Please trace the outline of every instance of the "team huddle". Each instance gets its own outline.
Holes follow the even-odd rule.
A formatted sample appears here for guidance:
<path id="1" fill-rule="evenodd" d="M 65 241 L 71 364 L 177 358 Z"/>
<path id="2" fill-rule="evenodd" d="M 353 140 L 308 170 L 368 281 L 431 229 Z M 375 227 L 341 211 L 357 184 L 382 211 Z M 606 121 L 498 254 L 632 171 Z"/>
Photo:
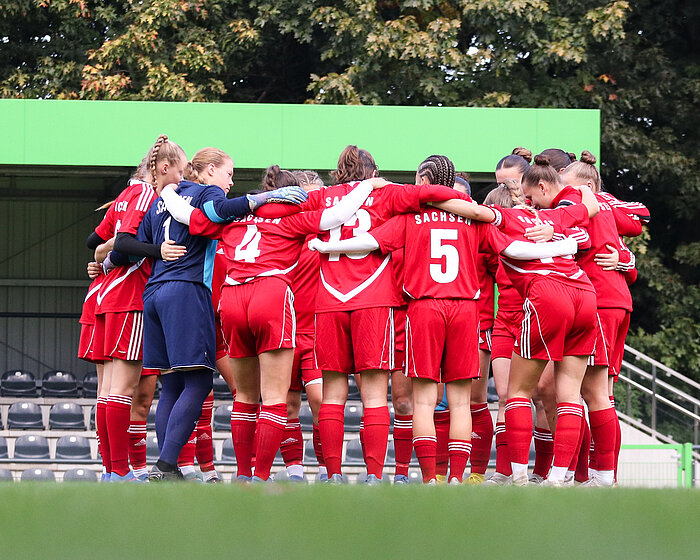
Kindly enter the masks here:
<path id="1" fill-rule="evenodd" d="M 96 363 L 98 374 L 96 426 L 104 480 L 116 482 L 195 479 L 195 456 L 205 482 L 217 482 L 211 429 L 213 372 L 218 369 L 234 395 L 231 427 L 238 482 L 267 482 L 276 453 L 281 451 L 290 480 L 304 481 L 303 442 L 299 413 L 304 390 L 313 416 L 313 446 L 319 465 L 319 479 L 341 484 L 345 405 L 348 397 L 348 376 L 354 375 L 364 404 L 359 436 L 369 485 L 382 481 L 391 424 L 387 393 L 391 378 L 396 484 L 406 483 L 414 450 L 425 483 L 526 484 L 613 486 L 621 436 L 611 388 L 620 368 L 632 305 L 628 286 L 636 279 L 634 258 L 621 237 L 639 235 L 650 214 L 642 204 L 621 201 L 603 191 L 593 155 L 584 151 L 579 159 L 557 148 L 535 156 L 519 147 L 496 164 L 497 186 L 480 206 L 471 199 L 469 185 L 446 156 L 430 156 L 418 166 L 414 185 L 393 184 L 381 178 L 372 155 L 352 145 L 343 150 L 327 187 L 314 171 L 287 171 L 272 165 L 265 174 L 259 191 L 234 199 L 226 196 L 233 183 L 233 159 L 220 149 L 203 148 L 189 160 L 178 145 L 161 135 L 87 241 L 96 258 L 87 268 L 92 280 L 83 308 L 79 357 Z M 146 421 L 159 375 L 162 387 L 155 416 L 160 457 L 149 472 L 146 466 Z M 488 371 L 492 371 L 500 402 L 495 430 L 487 403 Z M 495 432 L 497 472 L 485 479 Z M 528 476 L 529 451 L 533 435 L 533 404 L 536 462 Z"/>

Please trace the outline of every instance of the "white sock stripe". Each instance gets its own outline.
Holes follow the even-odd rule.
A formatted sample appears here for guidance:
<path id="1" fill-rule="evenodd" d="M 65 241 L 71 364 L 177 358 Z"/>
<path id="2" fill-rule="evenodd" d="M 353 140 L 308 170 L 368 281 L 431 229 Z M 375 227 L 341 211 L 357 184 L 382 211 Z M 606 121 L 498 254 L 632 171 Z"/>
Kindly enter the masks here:
<path id="1" fill-rule="evenodd" d="M 131 425 L 130 425 L 128 429 L 129 433 L 138 434 L 143 434 L 147 433 L 147 426 Z"/>
<path id="2" fill-rule="evenodd" d="M 299 419 L 294 419 L 292 420 L 288 420 L 286 426 L 289 429 L 296 429 L 297 427 L 301 427 L 301 424 Z"/>
<path id="3" fill-rule="evenodd" d="M 267 421 L 282 425 L 282 426 L 286 426 L 287 422 L 286 416 L 279 415 L 266 411 L 261 411 L 259 415 L 259 420 L 267 420 Z"/>
<path id="4" fill-rule="evenodd" d="M 557 413 L 559 416 L 567 414 L 574 415 L 581 417 L 583 417 L 583 409 L 574 407 L 563 407 L 557 406 Z"/>
<path id="5" fill-rule="evenodd" d="M 472 443 L 450 442 L 448 444 L 448 450 L 456 450 L 471 451 L 472 447 Z"/>
<path id="6" fill-rule="evenodd" d="M 542 432 L 535 430 L 533 434 L 534 439 L 536 440 L 552 442 L 554 441 L 553 437 L 551 433 L 552 432 Z"/>
<path id="7" fill-rule="evenodd" d="M 100 404 L 100 403 L 104 404 L 107 402 L 108 398 L 109 397 L 100 396 L 98 397 L 97 398 L 97 403 Z"/>
<path id="8" fill-rule="evenodd" d="M 511 402 L 507 402 L 505 408 L 506 411 L 521 407 L 524 407 L 531 408 L 531 404 L 530 401 L 513 401 Z"/>
<path id="9" fill-rule="evenodd" d="M 394 429 L 398 428 L 403 429 L 407 429 L 412 428 L 412 424 L 413 425 L 411 420 L 398 420 L 394 419 Z"/>
<path id="10" fill-rule="evenodd" d="M 434 436 L 420 436 L 418 437 L 414 437 L 413 439 L 413 443 L 424 441 L 431 442 L 437 442 L 437 438 Z"/>
<path id="11" fill-rule="evenodd" d="M 249 413 L 231 412 L 231 420 L 246 421 L 250 421 L 255 422 L 257 419 L 257 414 L 253 413 Z"/>
<path id="12" fill-rule="evenodd" d="M 109 395 L 107 399 L 108 404 L 110 402 L 128 405 L 131 406 L 132 402 L 132 397 L 123 395 L 118 395 Z"/>
<path id="13" fill-rule="evenodd" d="M 471 409 L 471 412 L 474 413 L 486 411 L 488 410 L 488 405 L 489 404 L 485 403 L 484 404 L 476 406 Z"/>
<path id="14" fill-rule="evenodd" d="M 495 430 L 495 434 L 501 434 L 506 432 L 506 430 L 505 426 L 496 426 Z"/>

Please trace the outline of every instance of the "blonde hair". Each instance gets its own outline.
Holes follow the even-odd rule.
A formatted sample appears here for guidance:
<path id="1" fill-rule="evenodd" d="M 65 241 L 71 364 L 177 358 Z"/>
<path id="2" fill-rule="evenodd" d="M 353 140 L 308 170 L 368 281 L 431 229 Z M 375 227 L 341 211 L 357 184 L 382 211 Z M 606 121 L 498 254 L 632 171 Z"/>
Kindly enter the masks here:
<path id="1" fill-rule="evenodd" d="M 581 153 L 580 160 L 572 163 L 565 168 L 562 174 L 572 174 L 584 181 L 591 181 L 593 185 L 593 192 L 597 193 L 602 190 L 602 182 L 600 174 L 597 168 L 595 167 L 596 159 L 589 151 L 585 150 Z"/>
<path id="2" fill-rule="evenodd" d="M 94 210 L 96 212 L 108 209 L 116 200 L 116 199 L 110 201 L 105 203 Z"/>
<path id="3" fill-rule="evenodd" d="M 157 182 L 156 167 L 159 162 L 165 160 L 171 164 L 175 164 L 181 159 L 186 156 L 181 147 L 177 144 L 168 140 L 167 135 L 160 135 L 141 162 L 134 173 L 133 177 L 150 183 L 155 186 Z"/>
<path id="4" fill-rule="evenodd" d="M 298 171 L 294 171 L 292 172 L 297 180 L 299 186 L 303 187 L 305 185 L 316 185 L 320 187 L 324 186 L 324 182 L 316 171 L 308 170 Z"/>
<path id="5" fill-rule="evenodd" d="M 219 168 L 233 159 L 226 153 L 219 149 L 211 147 L 207 147 L 199 150 L 187 164 L 184 174 L 184 178 L 190 181 L 202 184 L 206 184 L 206 178 L 202 176 L 204 171 L 211 163 L 215 168 Z"/>

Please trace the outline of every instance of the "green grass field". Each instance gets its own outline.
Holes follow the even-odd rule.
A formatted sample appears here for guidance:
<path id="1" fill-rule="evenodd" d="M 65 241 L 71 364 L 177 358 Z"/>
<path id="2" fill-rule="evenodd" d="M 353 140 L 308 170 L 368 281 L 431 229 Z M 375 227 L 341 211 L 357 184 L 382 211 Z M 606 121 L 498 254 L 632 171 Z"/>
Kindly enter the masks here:
<path id="1" fill-rule="evenodd" d="M 450 487 L 426 487 L 415 485 L 401 487 L 317 486 L 301 487 L 277 484 L 264 487 L 228 485 L 114 485 L 25 483 L 0 486 L 0 559 L 88 558 L 98 560 L 118 559 L 301 558 L 394 558 L 409 559 L 474 558 L 479 559 L 510 558 L 605 559 L 609 558 L 660 559 L 700 558 L 700 492 L 695 490 L 571 489 Z"/>

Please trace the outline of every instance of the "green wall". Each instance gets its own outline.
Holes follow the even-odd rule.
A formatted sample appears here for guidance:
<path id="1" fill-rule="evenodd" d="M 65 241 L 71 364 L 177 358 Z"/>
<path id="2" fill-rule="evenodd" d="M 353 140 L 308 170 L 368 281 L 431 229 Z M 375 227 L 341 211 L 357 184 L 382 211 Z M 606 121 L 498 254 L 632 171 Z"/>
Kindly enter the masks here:
<path id="1" fill-rule="evenodd" d="M 559 147 L 578 154 L 583 148 L 600 155 L 600 115 L 598 110 L 473 108 L 246 104 L 31 100 L 0 100 L 0 165 L 136 166 L 160 133 L 164 133 L 181 145 L 190 157 L 197 149 L 207 146 L 219 147 L 233 156 L 236 167 L 263 168 L 275 163 L 288 168 L 333 169 L 339 154 L 347 144 L 357 144 L 373 153 L 380 170 L 412 171 L 429 154 L 446 154 L 453 160 L 457 169 L 473 172 L 492 172 L 496 162 L 516 146 L 526 146 L 535 153 L 549 147 Z"/>

